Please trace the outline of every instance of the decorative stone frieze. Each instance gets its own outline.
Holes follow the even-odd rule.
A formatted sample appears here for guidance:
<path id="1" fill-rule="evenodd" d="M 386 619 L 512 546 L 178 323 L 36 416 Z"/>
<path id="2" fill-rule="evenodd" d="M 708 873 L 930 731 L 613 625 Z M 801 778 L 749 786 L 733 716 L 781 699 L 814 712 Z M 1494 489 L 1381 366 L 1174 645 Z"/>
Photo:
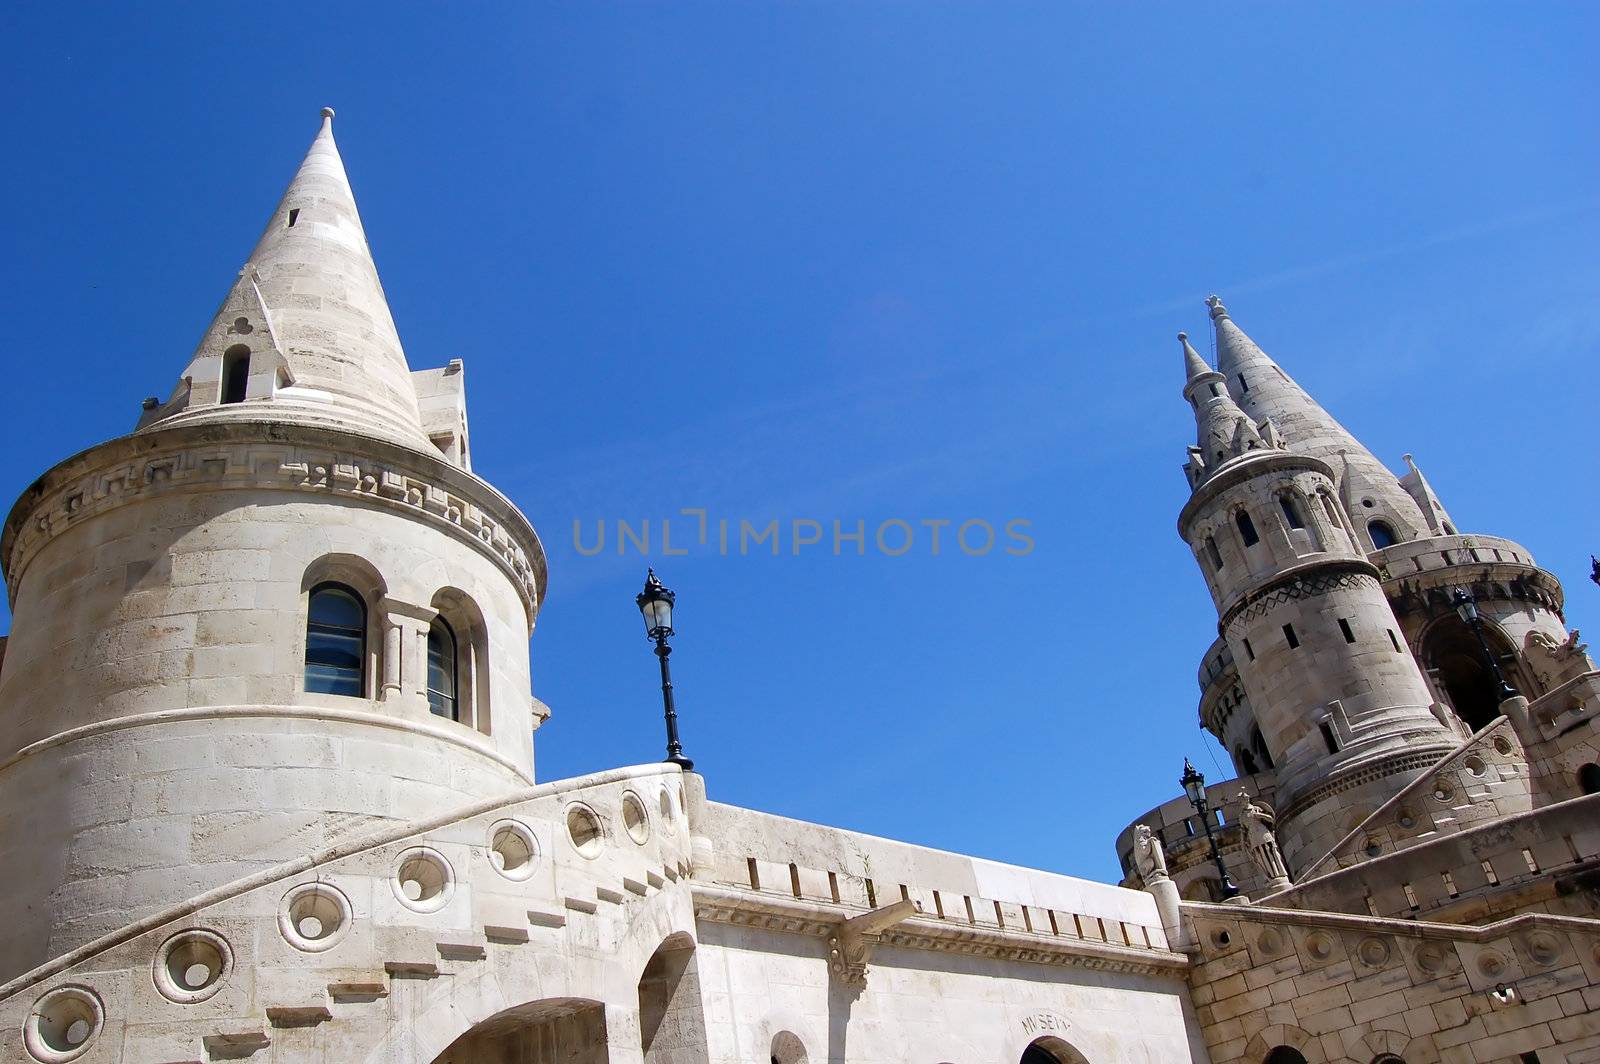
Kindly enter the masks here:
<path id="1" fill-rule="evenodd" d="M 0 538 L 0 554 L 13 604 L 30 561 L 47 542 L 69 527 L 137 500 L 199 491 L 245 489 L 327 494 L 403 513 L 446 532 L 495 560 L 518 586 L 531 624 L 545 591 L 546 556 L 535 532 L 515 506 L 488 484 L 442 459 L 377 439 L 295 425 L 246 421 L 176 428 L 116 439 L 67 459 L 35 481 L 13 507 Z"/>

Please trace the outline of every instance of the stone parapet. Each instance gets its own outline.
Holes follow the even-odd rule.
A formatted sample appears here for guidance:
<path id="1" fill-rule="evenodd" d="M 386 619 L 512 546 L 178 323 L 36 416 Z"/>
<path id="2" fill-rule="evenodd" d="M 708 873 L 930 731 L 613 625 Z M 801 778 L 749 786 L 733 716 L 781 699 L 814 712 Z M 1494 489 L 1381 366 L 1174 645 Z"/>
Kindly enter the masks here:
<path id="1" fill-rule="evenodd" d="M 472 546 L 501 565 L 521 591 L 530 629 L 545 592 L 546 560 L 536 533 L 515 505 L 487 483 L 440 457 L 353 433 L 266 422 L 233 421 L 126 436 L 101 444 L 63 461 L 35 481 L 13 506 L 0 535 L 0 557 L 13 605 L 31 560 L 56 534 L 134 501 L 169 495 L 242 488 L 339 495 L 404 514 Z"/>

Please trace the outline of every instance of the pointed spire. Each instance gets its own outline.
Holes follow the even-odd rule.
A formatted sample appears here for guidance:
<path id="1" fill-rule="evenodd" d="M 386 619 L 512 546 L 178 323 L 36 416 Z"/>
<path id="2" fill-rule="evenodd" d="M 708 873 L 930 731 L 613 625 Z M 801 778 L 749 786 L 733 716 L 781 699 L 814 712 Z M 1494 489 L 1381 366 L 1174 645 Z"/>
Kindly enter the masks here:
<path id="1" fill-rule="evenodd" d="M 1202 375 L 1213 372 L 1211 368 L 1191 345 L 1185 332 L 1180 332 L 1176 335 L 1182 346 L 1184 354 L 1186 381 L 1191 382 Z"/>
<path id="2" fill-rule="evenodd" d="M 1361 528 L 1369 519 L 1382 517 L 1405 539 L 1429 535 L 1428 523 L 1413 498 L 1390 471 L 1273 361 L 1233 320 L 1220 298 L 1214 295 L 1205 300 L 1215 329 L 1218 356 L 1217 367 L 1241 410 L 1256 423 L 1272 422 L 1285 448 L 1329 461 L 1336 470 L 1344 469 L 1340 491 L 1354 498 L 1351 516 Z"/>
<path id="3" fill-rule="evenodd" d="M 139 428 L 198 420 L 249 419 L 310 423 L 400 441 L 414 447 L 431 446 L 421 427 L 416 392 L 364 232 L 346 171 L 333 137 L 333 108 L 322 108 L 320 128 L 248 260 L 196 350 L 171 400 L 146 414 Z"/>
<path id="4" fill-rule="evenodd" d="M 1186 333 L 1179 332 L 1178 339 L 1183 350 L 1186 376 L 1184 394 L 1194 411 L 1196 419 L 1196 446 L 1189 449 L 1188 477 L 1192 487 L 1197 487 L 1225 463 L 1248 453 L 1268 447 L 1257 427 L 1229 395 L 1223 375 L 1210 367 L 1190 344 Z"/>

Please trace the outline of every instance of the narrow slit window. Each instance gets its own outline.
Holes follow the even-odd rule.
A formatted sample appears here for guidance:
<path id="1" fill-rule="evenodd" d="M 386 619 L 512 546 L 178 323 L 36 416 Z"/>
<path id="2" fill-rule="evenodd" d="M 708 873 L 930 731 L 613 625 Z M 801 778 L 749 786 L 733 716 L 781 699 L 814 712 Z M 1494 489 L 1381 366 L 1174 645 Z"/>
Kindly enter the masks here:
<path id="1" fill-rule="evenodd" d="M 435 618 L 430 627 L 427 639 L 427 690 L 430 709 L 434 714 L 452 720 L 460 720 L 457 693 L 457 643 L 452 628 L 441 618 Z"/>
<path id="2" fill-rule="evenodd" d="M 1214 383 L 1210 385 L 1210 393 L 1213 397 L 1220 396 L 1221 393 L 1219 385 Z"/>
<path id="3" fill-rule="evenodd" d="M 1207 536 L 1205 542 L 1205 548 L 1207 556 L 1214 570 L 1220 572 L 1223 568 L 1223 560 L 1216 542 L 1214 536 Z"/>
<path id="4" fill-rule="evenodd" d="M 1339 747 L 1337 739 L 1331 726 L 1326 720 L 1319 723 L 1319 729 L 1328 753 L 1335 753 L 1339 751 Z"/>
<path id="5" fill-rule="evenodd" d="M 1338 618 L 1338 625 L 1344 638 L 1347 643 L 1353 643 L 1356 641 L 1351 627 L 1347 619 Z"/>
<path id="6" fill-rule="evenodd" d="M 1249 640 L 1246 637 L 1242 642 L 1247 655 L 1248 660 L 1253 661 L 1255 660 L 1255 655 L 1253 649 Z"/>
<path id="7" fill-rule="evenodd" d="M 1292 624 L 1286 624 L 1281 627 L 1289 649 L 1294 649 L 1300 647 L 1300 642 L 1293 628 Z"/>
<path id="8" fill-rule="evenodd" d="M 288 213 L 287 227 L 295 227 L 300 213 L 300 208 L 292 208 Z"/>
<path id="9" fill-rule="evenodd" d="M 366 629 L 366 610 L 362 599 L 350 588 L 336 584 L 321 584 L 311 590 L 308 605 L 304 685 L 307 692 L 359 697 L 364 695 L 364 677 Z"/>
<path id="10" fill-rule="evenodd" d="M 1305 523 L 1295 500 L 1287 496 L 1279 496 L 1279 503 L 1288 527 L 1292 529 L 1300 529 L 1305 527 Z"/>
<path id="11" fill-rule="evenodd" d="M 1388 629 L 1387 633 L 1394 650 L 1397 653 L 1403 653 L 1402 649 L 1395 633 L 1392 629 Z"/>
<path id="12" fill-rule="evenodd" d="M 1249 386 L 1247 381 L 1243 374 L 1236 375 L 1240 385 L 1241 394 L 1247 394 L 1249 390 Z"/>
<path id="13" fill-rule="evenodd" d="M 247 395 L 251 355 L 250 349 L 243 345 L 235 345 L 224 352 L 220 394 L 220 403 L 229 404 L 243 402 Z"/>
<path id="14" fill-rule="evenodd" d="M 1259 537 L 1252 519 L 1248 513 L 1241 510 L 1236 513 L 1235 521 L 1243 543 L 1247 547 L 1252 546 L 1259 542 Z"/>

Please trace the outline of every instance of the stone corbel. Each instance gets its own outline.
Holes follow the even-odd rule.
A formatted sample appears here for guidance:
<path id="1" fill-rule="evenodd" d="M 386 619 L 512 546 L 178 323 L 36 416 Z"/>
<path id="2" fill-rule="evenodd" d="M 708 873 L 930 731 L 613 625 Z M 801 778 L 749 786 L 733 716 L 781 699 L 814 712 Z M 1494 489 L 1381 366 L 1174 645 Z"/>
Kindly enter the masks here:
<path id="1" fill-rule="evenodd" d="M 922 911 L 920 903 L 910 899 L 905 899 L 840 922 L 828 939 L 828 960 L 830 973 L 851 989 L 859 990 L 865 987 L 867 965 L 870 960 L 873 947 L 881 933 Z"/>

